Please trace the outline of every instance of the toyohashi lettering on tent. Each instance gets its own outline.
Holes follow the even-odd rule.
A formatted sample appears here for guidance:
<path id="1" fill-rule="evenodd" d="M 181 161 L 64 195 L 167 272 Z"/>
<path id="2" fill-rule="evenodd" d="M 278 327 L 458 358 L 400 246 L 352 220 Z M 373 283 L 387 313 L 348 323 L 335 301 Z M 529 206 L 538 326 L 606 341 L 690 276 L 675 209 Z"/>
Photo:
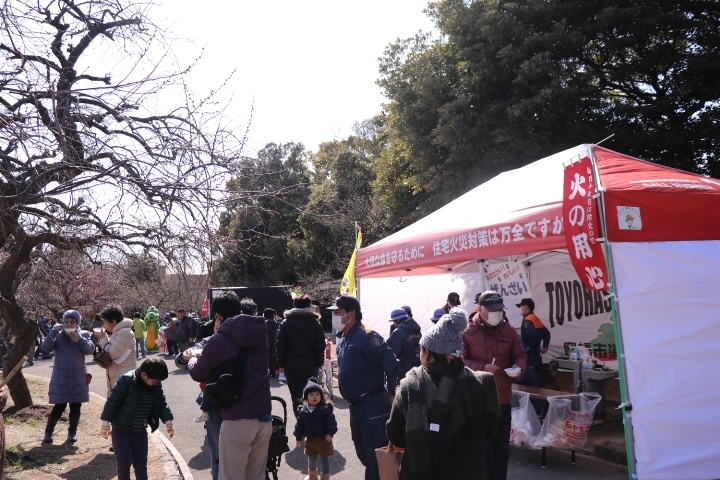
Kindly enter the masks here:
<path id="1" fill-rule="evenodd" d="M 595 196 L 597 190 L 590 157 L 586 157 L 565 167 L 564 178 L 563 217 L 566 224 L 564 231 L 573 266 L 587 288 L 596 291 L 606 290 L 608 281 L 606 264 L 601 243 L 597 241 L 599 234 L 597 207 Z"/>

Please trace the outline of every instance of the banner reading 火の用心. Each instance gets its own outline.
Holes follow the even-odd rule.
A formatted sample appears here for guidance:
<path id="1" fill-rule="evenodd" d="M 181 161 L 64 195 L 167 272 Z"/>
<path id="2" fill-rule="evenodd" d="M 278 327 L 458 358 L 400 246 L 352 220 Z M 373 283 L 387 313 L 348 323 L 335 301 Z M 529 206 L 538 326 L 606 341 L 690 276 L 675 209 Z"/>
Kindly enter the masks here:
<path id="1" fill-rule="evenodd" d="M 563 213 L 564 233 L 573 266 L 584 284 L 589 290 L 598 291 L 607 290 L 608 272 L 602 245 L 597 239 L 601 237 L 596 195 L 597 188 L 591 159 L 587 156 L 565 166 L 564 171 L 563 198 Z"/>

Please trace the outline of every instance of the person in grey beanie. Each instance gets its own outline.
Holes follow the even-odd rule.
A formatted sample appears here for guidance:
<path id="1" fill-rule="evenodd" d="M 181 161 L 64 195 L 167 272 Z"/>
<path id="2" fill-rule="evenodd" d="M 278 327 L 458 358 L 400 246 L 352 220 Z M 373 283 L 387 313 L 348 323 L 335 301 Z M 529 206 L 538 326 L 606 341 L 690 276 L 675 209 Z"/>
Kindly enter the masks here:
<path id="1" fill-rule="evenodd" d="M 484 451 L 486 441 L 494 436 L 500 416 L 497 390 L 494 377 L 486 372 L 475 372 L 466 367 L 461 357 L 463 347 L 461 333 L 468 327 L 467 313 L 459 307 L 453 307 L 448 314 L 443 315 L 434 327 L 424 334 L 420 342 L 420 354 L 421 366 L 411 369 L 400 382 L 386 427 L 388 438 L 393 445 L 406 449 L 401 465 L 399 479 L 404 480 L 418 480 L 442 478 L 462 478 L 483 480 L 487 478 L 483 455 L 477 454 Z"/>

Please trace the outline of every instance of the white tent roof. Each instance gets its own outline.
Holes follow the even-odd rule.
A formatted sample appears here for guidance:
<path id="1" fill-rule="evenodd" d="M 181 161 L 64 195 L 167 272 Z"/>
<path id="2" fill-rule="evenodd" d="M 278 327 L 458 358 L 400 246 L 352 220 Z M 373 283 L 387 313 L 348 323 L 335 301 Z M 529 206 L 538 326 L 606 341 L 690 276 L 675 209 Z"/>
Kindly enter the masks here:
<path id="1" fill-rule="evenodd" d="M 470 226 L 474 225 L 481 226 L 494 223 L 498 218 L 506 218 L 509 214 L 538 206 L 562 204 L 563 180 L 563 165 L 574 157 L 588 153 L 589 145 L 583 144 L 539 160 L 520 168 L 502 173 L 475 188 L 441 208 L 403 229 L 377 242 L 372 246 L 378 246 L 436 232 L 446 231 L 452 225 Z"/>

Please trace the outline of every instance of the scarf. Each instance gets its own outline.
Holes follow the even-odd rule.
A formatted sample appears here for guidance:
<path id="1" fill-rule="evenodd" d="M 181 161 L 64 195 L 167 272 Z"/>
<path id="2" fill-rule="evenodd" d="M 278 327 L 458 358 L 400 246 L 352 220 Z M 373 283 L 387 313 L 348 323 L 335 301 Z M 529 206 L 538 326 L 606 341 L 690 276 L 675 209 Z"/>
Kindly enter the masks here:
<path id="1" fill-rule="evenodd" d="M 436 386 L 427 371 L 427 367 L 415 367 L 408 372 L 403 382 L 405 388 L 401 389 L 401 401 L 406 421 L 406 450 L 413 453 L 408 456 L 412 478 L 433 478 L 433 461 L 451 448 L 460 436 L 468 420 L 480 414 L 472 401 L 468 384 L 473 373 L 467 369 L 447 372 Z"/>

